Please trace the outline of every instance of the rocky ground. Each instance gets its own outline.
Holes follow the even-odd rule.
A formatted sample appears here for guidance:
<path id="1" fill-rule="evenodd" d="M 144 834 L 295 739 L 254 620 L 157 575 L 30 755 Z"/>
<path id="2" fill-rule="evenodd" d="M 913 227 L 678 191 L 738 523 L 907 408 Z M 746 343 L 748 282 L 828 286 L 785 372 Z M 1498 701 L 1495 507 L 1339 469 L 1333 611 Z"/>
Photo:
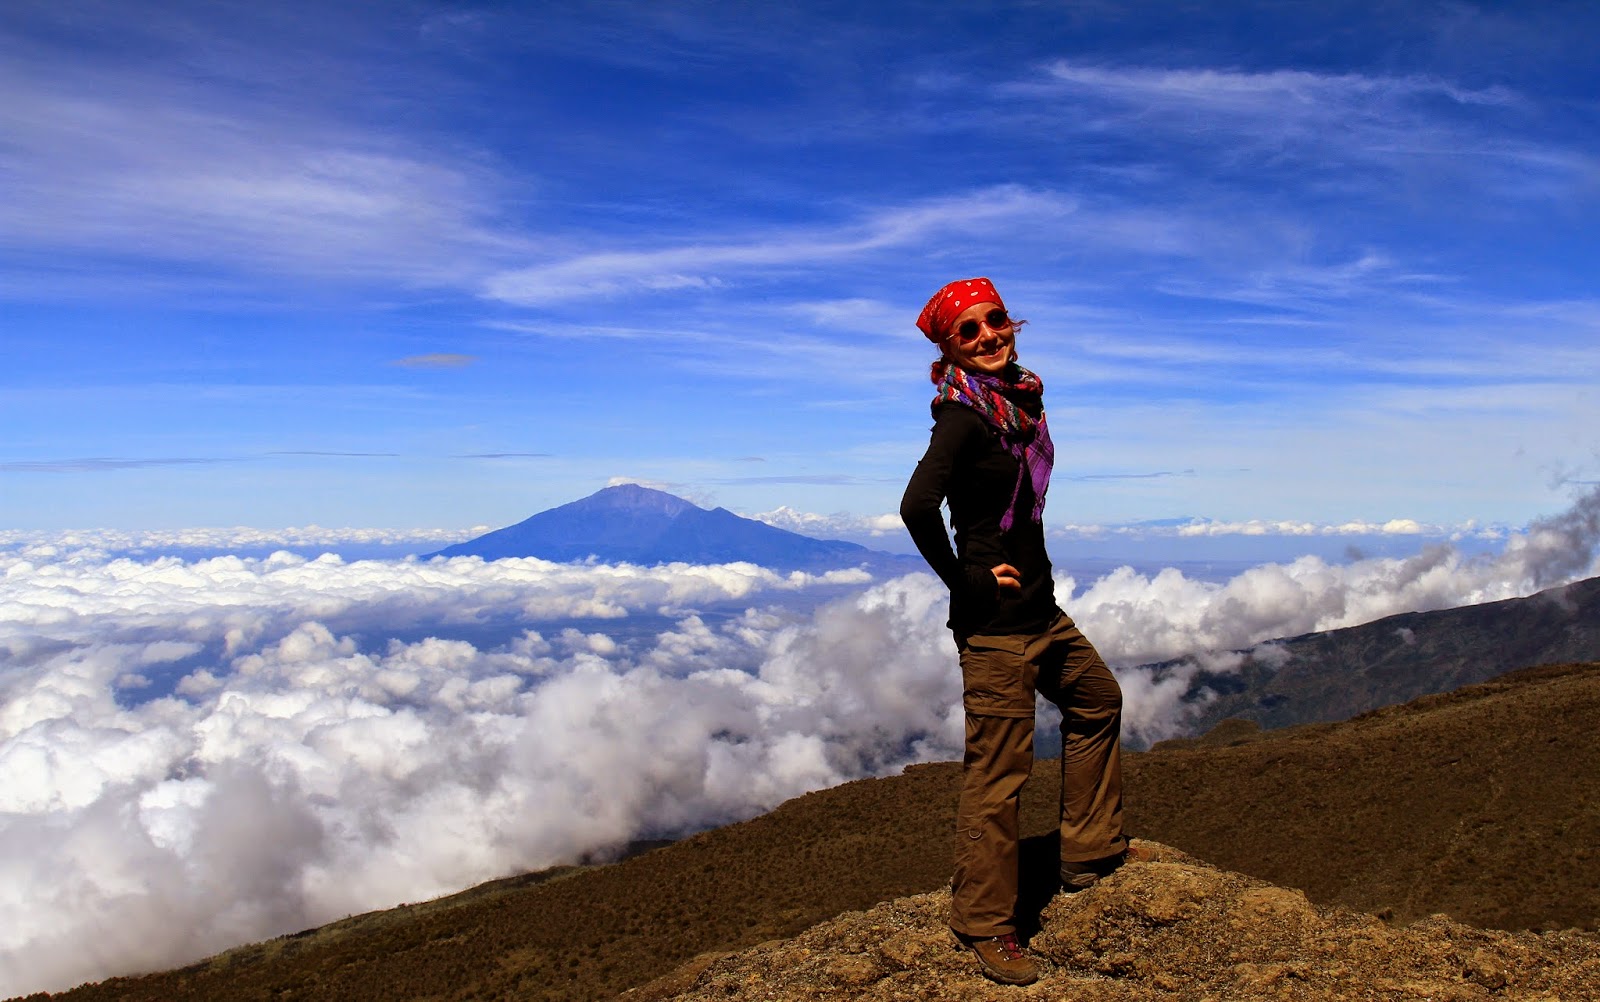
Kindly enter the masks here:
<path id="1" fill-rule="evenodd" d="M 996 985 L 981 977 L 967 951 L 957 948 L 945 924 L 949 903 L 948 890 L 897 899 L 823 923 L 794 938 L 726 955 L 708 955 L 620 997 L 624 1002 L 707 1002 L 740 999 L 786 1002 L 842 1000 L 1072 1000 L 1076 1002 L 1229 1002 L 1271 999 L 1298 1002 L 1433 1000 L 1437 1002 L 1587 1002 L 1600 999 L 1600 935 L 1590 932 L 1509 932 L 1481 930 L 1437 915 L 1403 928 L 1349 909 L 1313 906 L 1302 893 L 1214 867 L 1175 849 L 1151 842 L 1135 842 L 1139 858 L 1088 891 L 1057 895 L 1042 908 L 1026 945 L 1044 971 L 1038 983 L 1023 988 Z"/>

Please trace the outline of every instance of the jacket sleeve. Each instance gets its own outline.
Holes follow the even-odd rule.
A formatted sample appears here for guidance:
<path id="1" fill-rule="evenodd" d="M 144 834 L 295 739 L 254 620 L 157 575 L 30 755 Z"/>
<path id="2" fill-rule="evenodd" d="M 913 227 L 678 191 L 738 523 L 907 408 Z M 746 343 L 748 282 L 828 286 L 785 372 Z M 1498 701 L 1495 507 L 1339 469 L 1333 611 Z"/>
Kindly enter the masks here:
<path id="1" fill-rule="evenodd" d="M 901 500 L 900 515 L 918 550 L 935 573 L 957 597 L 986 602 L 994 600 L 998 587 L 990 568 L 962 562 L 952 548 L 941 509 L 962 452 L 970 443 L 974 433 L 982 434 L 981 425 L 974 421 L 964 421 L 956 406 L 947 405 L 939 409 L 927 451 L 912 475 Z"/>

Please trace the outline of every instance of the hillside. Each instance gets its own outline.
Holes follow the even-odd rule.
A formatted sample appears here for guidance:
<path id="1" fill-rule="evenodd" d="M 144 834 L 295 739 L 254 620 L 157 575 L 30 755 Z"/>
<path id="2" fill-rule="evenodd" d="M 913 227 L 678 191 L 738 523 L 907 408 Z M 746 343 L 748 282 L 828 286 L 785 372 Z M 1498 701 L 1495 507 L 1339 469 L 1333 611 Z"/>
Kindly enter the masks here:
<path id="1" fill-rule="evenodd" d="M 1210 699 L 1195 717 L 1197 732 L 1228 718 L 1251 719 L 1268 729 L 1307 723 L 1343 720 L 1373 709 L 1480 682 L 1525 665 L 1600 660 L 1600 577 L 1545 590 L 1527 597 L 1441 610 L 1395 615 L 1361 625 L 1269 642 L 1239 653 L 1237 666 L 1225 672 L 1201 672 L 1194 677 L 1190 693 L 1197 698 L 1204 689 Z M 1144 667 L 1158 673 L 1178 662 Z"/>
<path id="2" fill-rule="evenodd" d="M 1399 924 L 1444 911 L 1459 921 L 1508 929 L 1600 926 L 1600 741 L 1600 664 L 1541 667 L 1340 723 L 1261 733 L 1243 722 L 1127 757 L 1128 814 L 1132 833 L 1261 880 L 1303 890 L 1313 904 L 1373 912 Z M 50 997 L 76 1000 L 385 999 L 598 999 L 644 984 L 710 951 L 736 950 L 795 934 L 842 913 L 937 889 L 947 880 L 958 765 L 942 763 L 913 767 L 901 776 L 859 781 L 792 800 L 765 816 L 698 835 L 614 865 L 513 878 L 430 903 L 365 916 L 238 950 L 177 971 L 100 983 Z M 1024 803 L 1025 866 L 1048 875 L 1053 869 L 1052 823 L 1056 762 L 1042 761 Z"/>

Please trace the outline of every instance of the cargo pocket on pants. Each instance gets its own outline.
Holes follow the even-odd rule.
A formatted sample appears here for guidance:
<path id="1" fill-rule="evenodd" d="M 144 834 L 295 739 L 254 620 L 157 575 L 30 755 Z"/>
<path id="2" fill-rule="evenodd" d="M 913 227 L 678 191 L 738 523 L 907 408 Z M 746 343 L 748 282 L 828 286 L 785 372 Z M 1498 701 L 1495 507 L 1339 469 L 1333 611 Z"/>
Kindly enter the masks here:
<path id="1" fill-rule="evenodd" d="M 963 707 L 968 714 L 1004 717 L 1032 717 L 1035 711 L 1034 702 L 1033 670 L 1025 658 L 1026 637 L 1005 635 L 972 635 L 958 642 L 963 681 Z"/>

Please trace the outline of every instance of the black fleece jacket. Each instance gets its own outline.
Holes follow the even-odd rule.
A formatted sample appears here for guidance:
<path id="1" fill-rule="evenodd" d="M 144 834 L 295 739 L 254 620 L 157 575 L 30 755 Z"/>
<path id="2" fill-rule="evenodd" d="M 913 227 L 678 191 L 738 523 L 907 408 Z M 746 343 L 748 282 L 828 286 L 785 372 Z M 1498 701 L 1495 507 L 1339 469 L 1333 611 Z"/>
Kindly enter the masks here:
<path id="1" fill-rule="evenodd" d="M 1057 612 L 1050 561 L 1045 549 L 1043 526 L 1029 518 L 1035 496 L 1029 478 L 1023 478 L 1016 516 L 1009 531 L 1002 532 L 999 526 L 1017 484 L 1018 462 L 1002 443 L 998 432 L 970 407 L 948 402 L 938 407 L 927 452 L 919 462 L 902 497 L 900 514 L 917 548 L 951 592 L 949 627 L 958 635 L 1035 633 L 1046 627 Z M 1018 569 L 1021 590 L 999 589 L 990 568 L 1006 562 Z M 940 507 L 948 499 L 956 551 L 951 549 Z"/>

